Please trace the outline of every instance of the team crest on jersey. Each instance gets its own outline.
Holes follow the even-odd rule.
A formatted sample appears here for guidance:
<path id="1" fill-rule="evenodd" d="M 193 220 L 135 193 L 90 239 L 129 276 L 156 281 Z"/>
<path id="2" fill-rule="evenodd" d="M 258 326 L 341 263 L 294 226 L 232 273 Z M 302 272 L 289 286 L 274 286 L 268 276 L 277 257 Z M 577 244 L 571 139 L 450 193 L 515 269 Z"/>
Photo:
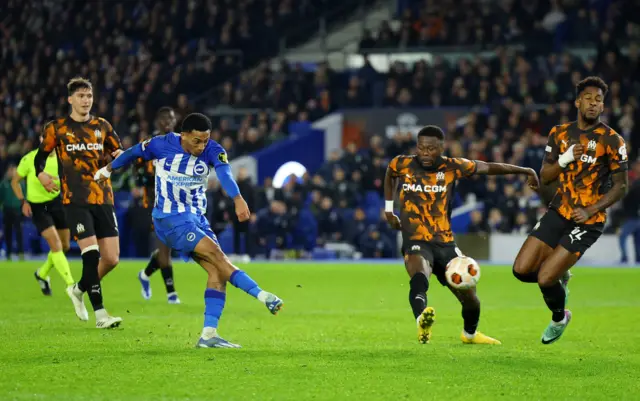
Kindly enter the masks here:
<path id="1" fill-rule="evenodd" d="M 218 158 L 218 160 L 222 163 L 228 164 L 228 160 L 226 152 L 221 152 L 223 153 L 219 153 Z"/>
<path id="2" fill-rule="evenodd" d="M 100 130 L 99 129 L 95 129 L 97 130 L 94 130 L 94 134 L 96 138 L 96 139 L 100 140 L 102 136 L 102 134 Z"/>
<path id="3" fill-rule="evenodd" d="M 445 178 L 445 173 L 443 172 L 438 172 L 436 175 L 436 179 L 439 181 L 443 181 Z"/>
<path id="4" fill-rule="evenodd" d="M 195 165 L 194 170 L 194 174 L 198 176 L 200 176 L 204 175 L 208 173 L 208 169 L 206 164 L 204 162 L 200 161 Z"/>
<path id="5" fill-rule="evenodd" d="M 622 145 L 619 149 L 618 152 L 621 157 L 621 160 L 627 160 L 627 154 L 626 145 Z"/>
<path id="6" fill-rule="evenodd" d="M 588 150 L 595 151 L 597 146 L 597 142 L 594 140 L 590 140 L 588 143 L 588 147 L 587 145 Z"/>

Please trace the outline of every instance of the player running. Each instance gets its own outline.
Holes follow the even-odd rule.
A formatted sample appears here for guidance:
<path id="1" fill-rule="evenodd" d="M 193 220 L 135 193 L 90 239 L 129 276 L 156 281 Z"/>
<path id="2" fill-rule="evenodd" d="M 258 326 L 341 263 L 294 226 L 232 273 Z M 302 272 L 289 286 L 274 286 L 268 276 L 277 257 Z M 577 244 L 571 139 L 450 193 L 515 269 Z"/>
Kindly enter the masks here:
<path id="1" fill-rule="evenodd" d="M 117 265 L 119 256 L 119 244 L 117 224 L 113 202 L 113 194 L 110 181 L 99 183 L 94 182 L 93 176 L 101 166 L 106 164 L 108 155 L 117 156 L 121 150 L 120 140 L 110 124 L 105 119 L 92 116 L 90 112 L 93 102 L 92 84 L 87 80 L 82 78 L 74 78 L 67 84 L 68 100 L 71 106 L 71 115 L 50 122 L 45 126 L 43 140 L 34 158 L 35 171 L 39 180 L 47 191 L 54 192 L 59 189 L 52 176 L 44 170 L 49 154 L 55 150 L 62 166 L 62 193 L 68 225 L 81 250 L 83 267 L 82 279 L 67 292 L 74 302 L 77 317 L 86 322 L 89 317 L 83 301 L 83 293 L 87 292 L 95 313 L 96 321 L 96 328 L 110 328 L 119 326 L 122 321 L 121 317 L 114 317 L 109 315 L 103 305 L 103 297 L 100 279 Z"/>
<path id="2" fill-rule="evenodd" d="M 171 258 L 171 249 L 158 240 L 157 247 L 153 252 L 146 268 L 139 272 L 138 277 L 142 288 L 141 292 L 144 299 L 149 300 L 152 295 L 152 291 L 150 283 L 150 278 L 156 271 L 160 270 L 164 281 L 167 294 L 167 299 L 169 304 L 180 304 L 180 300 L 175 288 Z M 143 191 L 143 205 L 149 212 L 150 217 L 155 202 L 154 197 L 154 186 L 155 180 L 154 161 L 145 161 L 141 159 L 137 165 L 139 183 Z M 163 107 L 158 110 L 155 122 L 156 130 L 152 136 L 163 135 L 173 132 L 176 124 L 176 117 L 173 109 L 169 107 Z"/>
<path id="3" fill-rule="evenodd" d="M 31 217 L 34 224 L 49 246 L 50 250 L 47 259 L 43 265 L 35 271 L 34 275 L 44 295 L 50 296 L 52 292 L 48 272 L 55 267 L 67 286 L 67 295 L 71 292 L 72 288 L 75 283 L 65 253 L 69 250 L 70 242 L 70 232 L 66 221 L 66 217 L 60 196 L 60 191 L 49 192 L 42 186 L 35 173 L 34 160 L 37 150 L 33 150 L 24 156 L 19 163 L 16 174 L 13 178 L 11 185 L 16 196 L 22 203 L 22 212 L 25 217 Z M 59 177 L 59 167 L 56 153 L 51 153 L 46 161 L 44 171 L 53 177 Z M 19 181 L 26 178 L 26 200 Z"/>
<path id="4" fill-rule="evenodd" d="M 543 344 L 551 344 L 561 337 L 572 318 L 571 312 L 565 308 L 568 291 L 569 270 L 591 245 L 595 243 L 602 233 L 606 218 L 606 209 L 624 197 L 628 186 L 626 145 L 622 137 L 600 120 L 608 87 L 599 77 L 588 77 L 577 84 L 575 105 L 578 110 L 578 121 L 554 127 L 549 134 L 546 155 L 540 174 L 543 185 L 559 180 L 559 186 L 550 204 L 549 209 L 536 225 L 519 252 L 513 267 L 513 274 L 521 281 L 527 283 L 538 283 L 545 302 L 552 313 L 552 319 L 543 333 L 541 340 Z"/>
<path id="5" fill-rule="evenodd" d="M 205 293 L 205 307 L 204 328 L 196 347 L 205 348 L 239 348 L 240 346 L 229 342 L 220 337 L 217 330 L 226 299 L 226 286 L 228 282 L 264 303 L 271 313 L 276 314 L 284 303 L 275 295 L 262 290 L 245 272 L 235 267 L 222 251 L 206 217 L 206 191 L 211 166 L 215 169 L 222 186 L 230 197 L 234 199 L 236 213 L 240 221 L 249 220 L 250 212 L 231 173 L 225 150 L 217 143 L 210 139 L 211 121 L 199 112 L 187 116 L 182 123 L 181 134 L 172 133 L 152 138 L 127 150 L 107 166 L 99 170 L 95 176 L 96 180 L 101 181 L 110 177 L 112 169 L 116 169 L 129 165 L 138 158 L 146 160 L 156 160 L 155 206 L 153 212 L 153 221 L 156 234 L 165 245 L 180 252 L 185 260 L 190 256 L 208 272 L 208 278 Z"/>
<path id="6" fill-rule="evenodd" d="M 427 307 L 427 294 L 431 273 L 435 274 L 441 284 L 448 287 L 461 303 L 464 323 L 461 339 L 464 344 L 501 344 L 501 342 L 477 331 L 480 315 L 480 303 L 475 288 L 465 290 L 455 289 L 448 285 L 445 275 L 446 264 L 463 253 L 456 245 L 450 225 L 450 206 L 456 181 L 475 174 L 488 175 L 498 175 L 519 174 L 528 176 L 528 185 L 535 190 L 540 186 L 535 170 L 507 164 L 472 161 L 461 158 L 450 158 L 442 156 L 444 149 L 444 132 L 437 126 L 429 125 L 419 131 L 416 155 L 395 157 L 389 164 L 384 183 L 386 219 L 393 228 L 402 231 L 403 241 L 402 249 L 406 269 L 410 277 L 409 301 L 418 325 L 418 339 L 420 343 L 429 343 L 435 318 L 434 307 Z M 394 189 L 398 180 L 399 185 L 400 218 L 394 214 L 393 203 Z"/>

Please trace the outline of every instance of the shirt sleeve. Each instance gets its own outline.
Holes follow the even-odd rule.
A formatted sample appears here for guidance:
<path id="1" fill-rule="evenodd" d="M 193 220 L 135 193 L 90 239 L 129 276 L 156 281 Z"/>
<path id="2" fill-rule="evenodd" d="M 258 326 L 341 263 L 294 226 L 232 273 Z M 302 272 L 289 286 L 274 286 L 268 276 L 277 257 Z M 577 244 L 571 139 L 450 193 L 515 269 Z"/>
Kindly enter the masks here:
<path id="1" fill-rule="evenodd" d="M 388 168 L 390 171 L 392 176 L 397 177 L 403 175 L 402 171 L 401 170 L 405 167 L 405 163 L 404 160 L 407 159 L 400 156 L 396 156 L 396 157 L 392 159 L 389 163 Z"/>
<path id="2" fill-rule="evenodd" d="M 557 128 L 553 127 L 548 135 L 548 139 L 547 144 L 545 148 L 545 157 L 544 162 L 550 164 L 554 164 L 558 160 L 559 156 L 559 150 L 557 142 Z"/>
<path id="3" fill-rule="evenodd" d="M 142 159 L 146 161 L 156 159 L 158 158 L 158 149 L 162 146 L 162 142 L 165 137 L 159 136 L 161 137 L 155 137 L 149 138 L 139 144 Z"/>
<path id="4" fill-rule="evenodd" d="M 26 155 L 21 159 L 19 164 L 17 168 L 17 174 L 21 177 L 25 177 L 30 173 L 31 169 L 35 168 L 33 159 L 34 153 L 29 153 Z"/>
<path id="5" fill-rule="evenodd" d="M 607 146 L 607 153 L 609 160 L 609 168 L 612 173 L 619 172 L 627 171 L 628 167 L 628 157 L 627 153 L 626 144 L 624 140 L 620 135 L 616 133 L 611 138 L 610 145 Z"/>
<path id="6" fill-rule="evenodd" d="M 118 156 L 111 164 L 113 169 L 119 169 L 125 167 L 129 165 L 141 157 L 143 157 L 143 153 L 141 149 L 142 144 L 137 144 L 128 149 Z"/>
<path id="7" fill-rule="evenodd" d="M 452 159 L 456 166 L 456 178 L 463 178 L 468 177 L 476 173 L 477 167 L 477 163 L 471 160 L 463 158 L 455 158 Z"/>
<path id="8" fill-rule="evenodd" d="M 43 151 L 47 154 L 51 153 L 55 148 L 58 144 L 58 140 L 56 130 L 53 122 L 49 122 L 44 128 L 43 133 L 43 140 L 39 147 L 39 149 Z"/>
<path id="9" fill-rule="evenodd" d="M 116 150 L 122 149 L 122 145 L 119 137 L 109 122 L 103 119 L 103 123 L 105 127 L 106 133 L 105 131 L 104 148 L 106 153 L 110 154 Z"/>
<path id="10" fill-rule="evenodd" d="M 225 150 L 222 146 L 216 144 L 213 146 L 211 146 L 207 160 L 209 165 L 213 165 L 216 169 L 221 166 L 225 165 L 229 165 L 228 156 Z"/>

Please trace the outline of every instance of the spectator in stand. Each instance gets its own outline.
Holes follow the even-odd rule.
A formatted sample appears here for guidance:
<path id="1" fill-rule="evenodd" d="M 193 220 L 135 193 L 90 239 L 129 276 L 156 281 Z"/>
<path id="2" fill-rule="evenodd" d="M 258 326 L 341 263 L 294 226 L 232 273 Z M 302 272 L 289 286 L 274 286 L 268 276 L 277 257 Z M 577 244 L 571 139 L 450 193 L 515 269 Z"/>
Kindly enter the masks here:
<path id="1" fill-rule="evenodd" d="M 344 226 L 342 218 L 338 210 L 334 206 L 332 198 L 328 197 L 324 197 L 321 202 L 320 207 L 316 219 L 318 222 L 318 244 L 322 245 L 328 242 L 335 241 L 339 241 L 343 240 L 343 234 Z"/>
<path id="2" fill-rule="evenodd" d="M 283 250 L 287 248 L 289 240 L 289 236 L 294 227 L 292 216 L 288 212 L 286 203 L 278 200 L 273 200 L 269 207 L 261 210 L 257 214 L 254 228 L 255 232 L 254 236 L 257 238 L 259 248 L 268 257 L 274 249 Z"/>
<path id="3" fill-rule="evenodd" d="M 631 184 L 629 190 L 622 203 L 624 217 L 624 221 L 620 230 L 619 239 L 621 254 L 621 263 L 627 264 L 629 260 L 626 241 L 632 235 L 635 249 L 635 263 L 640 265 L 640 161 L 636 161 L 633 165 L 632 175 L 634 179 Z"/>
<path id="4" fill-rule="evenodd" d="M 472 211 L 470 216 L 471 222 L 467 228 L 467 232 L 471 234 L 488 235 L 491 231 L 491 230 L 486 221 L 483 215 L 483 213 L 479 210 Z"/>

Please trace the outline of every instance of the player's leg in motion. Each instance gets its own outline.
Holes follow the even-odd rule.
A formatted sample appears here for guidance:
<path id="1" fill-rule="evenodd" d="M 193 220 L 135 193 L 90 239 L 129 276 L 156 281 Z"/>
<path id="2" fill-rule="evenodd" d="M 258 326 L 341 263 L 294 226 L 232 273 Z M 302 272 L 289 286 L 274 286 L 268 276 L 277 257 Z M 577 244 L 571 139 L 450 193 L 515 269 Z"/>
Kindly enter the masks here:
<path id="1" fill-rule="evenodd" d="M 466 290 L 461 290 L 453 288 L 449 286 L 449 288 L 462 305 L 462 314 L 464 325 L 461 337 L 462 342 L 466 344 L 487 344 L 498 345 L 502 342 L 477 331 L 480 317 L 480 301 L 474 288 Z"/>
<path id="2" fill-rule="evenodd" d="M 51 295 L 51 292 L 48 275 L 50 270 L 55 267 L 67 286 L 67 292 L 73 286 L 74 282 L 65 253 L 69 248 L 69 229 L 56 230 L 54 226 L 51 226 L 41 232 L 42 237 L 46 240 L 50 248 L 47 260 L 41 268 L 36 271 L 35 276 L 39 283 L 44 295 Z"/>
<path id="3" fill-rule="evenodd" d="M 192 254 L 193 258 L 208 272 L 207 288 L 205 292 L 205 313 L 204 326 L 201 337 L 196 347 L 207 348 L 238 348 L 238 345 L 230 343 L 219 336 L 217 331 L 218 325 L 226 300 L 226 283 L 228 282 L 264 303 L 272 314 L 277 314 L 284 302 L 275 295 L 262 290 L 255 281 L 248 276 L 245 272 L 236 268 L 221 250 L 218 244 L 208 237 L 203 237 L 196 246 Z"/>
<path id="4" fill-rule="evenodd" d="M 432 326 L 435 321 L 435 310 L 431 307 L 427 307 L 427 294 L 429 287 L 429 280 L 432 270 L 431 263 L 418 253 L 405 255 L 405 267 L 410 277 L 410 283 L 409 300 L 418 328 L 418 338 L 419 342 L 424 344 L 429 343 L 431 338 Z"/>
<path id="5" fill-rule="evenodd" d="M 564 332 L 571 319 L 571 312 L 565 309 L 567 292 L 565 289 L 566 285 L 561 280 L 580 257 L 578 253 L 572 253 L 560 245 L 551 254 L 543 263 L 538 274 L 538 284 L 542 293 L 545 302 L 552 313 L 552 321 L 545 330 L 542 337 L 542 344 L 550 344 L 558 340 Z"/>
<path id="6" fill-rule="evenodd" d="M 138 275 L 139 280 L 141 284 L 143 298 L 147 300 L 151 298 L 152 292 L 149 278 L 158 270 L 160 270 L 164 281 L 167 294 L 167 299 L 169 304 L 180 304 L 180 300 L 176 291 L 173 275 L 173 270 L 171 260 L 171 249 L 165 245 L 158 241 L 158 247 L 152 254 L 148 264 L 145 269 L 141 270 Z"/>
<path id="7" fill-rule="evenodd" d="M 525 283 L 538 283 L 538 279 L 539 271 L 542 265 L 552 253 L 554 249 L 539 239 L 533 236 L 529 236 L 525 241 L 516 258 L 512 270 L 515 277 L 519 280 Z M 569 294 L 568 283 L 571 277 L 571 273 L 568 269 L 562 276 L 560 280 L 561 284 L 564 288 L 566 293 L 567 299 Z"/>
<path id="8" fill-rule="evenodd" d="M 119 262 L 119 255 L 120 251 L 119 246 L 119 237 L 115 236 L 111 237 L 101 238 L 97 240 L 100 252 L 100 258 L 98 266 L 99 279 L 101 280 L 111 271 L 116 267 Z"/>
<path id="9" fill-rule="evenodd" d="M 104 266 L 114 265 L 114 254 L 116 258 L 115 264 L 117 264 L 117 256 L 119 253 L 119 246 L 117 242 L 117 237 L 97 239 L 95 235 L 77 241 L 81 251 L 83 266 L 82 277 L 78 283 L 73 286 L 71 293 L 76 309 L 76 313 L 81 320 L 88 320 L 88 314 L 84 308 L 83 293 L 87 292 L 96 317 L 96 328 L 111 328 L 118 327 L 123 320 L 119 317 L 114 317 L 109 315 L 104 307 L 98 267 L 101 262 L 101 254 L 99 250 L 103 249 Z M 114 238 L 117 248 L 115 253 L 113 249 Z"/>

